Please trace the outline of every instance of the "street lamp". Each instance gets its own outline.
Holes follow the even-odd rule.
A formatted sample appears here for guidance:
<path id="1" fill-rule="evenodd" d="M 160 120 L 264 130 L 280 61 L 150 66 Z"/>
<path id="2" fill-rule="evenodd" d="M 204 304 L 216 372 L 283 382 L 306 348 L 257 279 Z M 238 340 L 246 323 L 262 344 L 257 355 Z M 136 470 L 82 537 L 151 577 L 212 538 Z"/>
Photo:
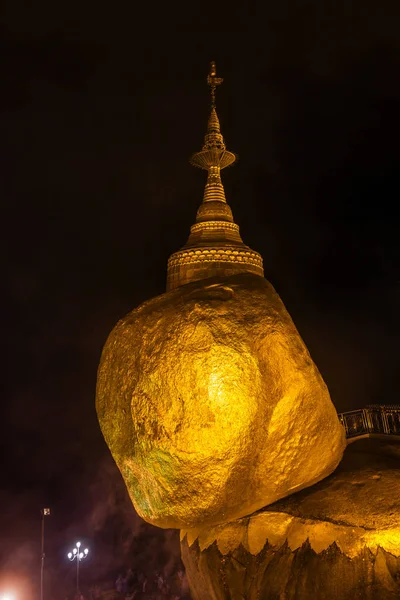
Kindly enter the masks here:
<path id="1" fill-rule="evenodd" d="M 41 561 L 40 584 L 40 600 L 43 600 L 43 589 L 44 567 L 45 557 L 44 546 L 44 536 L 45 528 L 44 530 L 45 518 L 46 516 L 50 516 L 51 513 L 50 508 L 43 508 L 41 511 L 42 518 L 41 525 Z"/>
<path id="2" fill-rule="evenodd" d="M 78 595 L 79 593 L 79 566 L 81 561 L 86 558 L 89 552 L 88 548 L 85 548 L 82 552 L 81 547 L 81 542 L 78 541 L 75 548 L 70 552 L 68 553 L 68 557 L 71 562 L 76 561 L 77 568 L 76 571 L 76 584 Z"/>

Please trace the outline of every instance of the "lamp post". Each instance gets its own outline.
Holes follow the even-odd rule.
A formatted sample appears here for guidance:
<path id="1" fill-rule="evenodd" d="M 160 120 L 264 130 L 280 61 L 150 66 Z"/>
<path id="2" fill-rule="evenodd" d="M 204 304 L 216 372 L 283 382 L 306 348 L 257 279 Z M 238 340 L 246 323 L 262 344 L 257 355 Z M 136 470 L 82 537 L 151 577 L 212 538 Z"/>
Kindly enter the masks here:
<path id="1" fill-rule="evenodd" d="M 76 569 L 76 583 L 77 593 L 79 594 L 80 590 L 79 589 L 79 568 L 81 560 L 87 557 L 89 551 L 87 547 L 84 551 L 81 551 L 81 542 L 78 541 L 75 548 L 70 552 L 68 553 L 68 557 L 71 562 L 76 561 L 77 568 Z"/>
<path id="2" fill-rule="evenodd" d="M 41 562 L 40 585 L 40 600 L 43 600 L 43 591 L 44 571 L 45 554 L 44 549 L 44 537 L 45 527 L 44 529 L 45 516 L 50 516 L 50 508 L 42 508 L 41 511 L 42 518 L 41 525 Z"/>

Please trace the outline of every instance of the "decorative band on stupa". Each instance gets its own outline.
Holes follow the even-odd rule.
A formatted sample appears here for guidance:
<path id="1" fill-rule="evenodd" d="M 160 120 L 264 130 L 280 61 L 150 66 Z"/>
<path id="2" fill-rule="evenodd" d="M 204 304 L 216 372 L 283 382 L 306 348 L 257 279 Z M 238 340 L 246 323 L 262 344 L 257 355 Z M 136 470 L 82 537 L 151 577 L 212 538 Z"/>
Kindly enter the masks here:
<path id="1" fill-rule="evenodd" d="M 235 162 L 236 156 L 226 148 L 215 106 L 215 89 L 224 80 L 217 77 L 215 63 L 212 62 L 207 80 L 211 90 L 211 112 L 202 150 L 194 154 L 190 160 L 191 164 L 207 171 L 208 175 L 202 203 L 197 211 L 196 222 L 192 227 L 187 243 L 178 251 L 171 255 L 168 261 L 167 290 L 171 290 L 191 282 L 217 276 L 225 276 L 242 273 L 250 273 L 264 277 L 262 256 L 244 244 L 241 238 L 238 225 L 234 222 L 231 209 L 226 201 L 224 188 L 221 179 L 221 170 Z"/>

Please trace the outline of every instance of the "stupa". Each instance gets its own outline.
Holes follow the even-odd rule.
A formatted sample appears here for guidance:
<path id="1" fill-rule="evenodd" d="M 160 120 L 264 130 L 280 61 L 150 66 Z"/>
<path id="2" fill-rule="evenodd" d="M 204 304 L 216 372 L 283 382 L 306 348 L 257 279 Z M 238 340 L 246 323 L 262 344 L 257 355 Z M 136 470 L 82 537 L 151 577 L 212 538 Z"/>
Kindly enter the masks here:
<path id="1" fill-rule="evenodd" d="M 239 231 L 239 227 L 234 221 L 231 209 L 227 203 L 220 173 L 222 169 L 233 164 L 236 159 L 236 155 L 227 150 L 221 133 L 219 119 L 216 111 L 215 96 L 216 87 L 222 83 L 224 79 L 216 77 L 216 66 L 212 61 L 208 81 L 211 91 L 211 112 L 202 150 L 191 157 L 191 164 L 207 171 L 208 175 L 202 203 L 197 211 L 196 222 L 191 228 L 190 236 L 184 247 L 169 258 L 168 264 L 167 291 L 191 282 L 209 278 L 215 276 L 228 276 L 241 273 L 251 273 L 262 277 L 264 275 L 262 257 L 243 243 Z"/>
<path id="2" fill-rule="evenodd" d="M 346 444 L 344 431 L 323 380 L 282 301 L 264 276 L 261 256 L 244 244 L 225 197 L 220 171 L 235 161 L 235 155 L 226 149 L 216 110 L 215 89 L 223 80 L 217 77 L 214 62 L 207 79 L 211 89 L 211 110 L 203 149 L 192 156 L 191 163 L 208 171 L 204 196 L 186 245 L 168 260 L 167 292 L 136 307 L 114 327 L 104 347 L 98 373 L 96 404 L 102 432 L 124 479 L 131 499 L 140 517 L 159 527 L 181 529 L 183 555 L 194 600 L 245 598 L 275 599 L 280 579 L 268 594 L 268 578 L 275 578 L 277 570 L 266 568 L 266 562 L 280 561 L 279 549 L 287 544 L 289 527 L 301 512 L 303 504 L 284 500 L 312 489 L 333 472 L 341 460 Z M 323 522 L 332 518 L 329 507 L 316 516 Z M 229 584 L 223 572 L 228 558 L 231 571 Z M 295 540 L 307 541 L 307 524 Z M 279 541 L 279 547 L 268 550 L 271 539 Z M 244 562 L 239 568 L 237 558 L 243 549 Z M 288 549 L 289 563 L 298 546 Z M 242 570 L 240 587 L 235 569 Z M 267 507 L 281 501 L 275 512 Z M 328 527 L 330 544 L 334 529 Z M 305 598 L 310 596 L 294 595 L 287 598 Z"/>

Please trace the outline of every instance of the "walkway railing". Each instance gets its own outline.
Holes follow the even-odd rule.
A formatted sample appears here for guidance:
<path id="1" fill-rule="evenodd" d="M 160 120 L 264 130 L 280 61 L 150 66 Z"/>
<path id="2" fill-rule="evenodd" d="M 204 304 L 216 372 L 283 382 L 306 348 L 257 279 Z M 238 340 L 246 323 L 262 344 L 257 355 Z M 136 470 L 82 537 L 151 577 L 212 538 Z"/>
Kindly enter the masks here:
<path id="1" fill-rule="evenodd" d="M 400 405 L 370 405 L 363 409 L 344 412 L 338 414 L 339 419 L 345 429 L 347 439 L 357 436 L 371 434 L 400 435 Z"/>

